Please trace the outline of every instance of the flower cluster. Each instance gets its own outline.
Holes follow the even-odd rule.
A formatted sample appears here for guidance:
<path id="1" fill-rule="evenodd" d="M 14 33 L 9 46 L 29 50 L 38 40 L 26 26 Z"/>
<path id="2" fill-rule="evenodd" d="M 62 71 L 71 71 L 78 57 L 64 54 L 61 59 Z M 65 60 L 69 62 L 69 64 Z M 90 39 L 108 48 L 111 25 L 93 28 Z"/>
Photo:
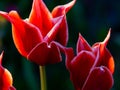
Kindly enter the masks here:
<path id="1" fill-rule="evenodd" d="M 112 56 L 106 47 L 107 44 L 110 37 L 110 30 L 107 36 L 103 42 L 101 42 L 95 43 L 91 48 L 90 46 L 87 42 L 82 36 L 83 35 L 79 34 L 79 38 L 78 39 L 76 51 L 77 55 L 75 57 L 72 50 L 68 50 L 66 49 L 67 58 L 66 63 L 67 68 L 70 72 L 70 77 L 73 83 L 76 90 L 110 90 L 113 84 L 113 79 L 112 75 L 114 71 L 114 60 Z"/>
<path id="2" fill-rule="evenodd" d="M 80 33 L 79 36 L 76 47 L 76 54 L 75 56 L 74 51 L 72 48 L 68 48 L 66 47 L 68 40 L 68 27 L 66 17 L 66 13 L 72 8 L 76 1 L 77 0 L 74 0 L 67 4 L 57 6 L 50 12 L 44 3 L 43 0 L 33 0 L 33 3 L 32 8 L 30 14 L 28 18 L 23 20 L 16 11 L 13 10 L 7 13 L 7 12 L 0 11 L 0 15 L 7 19 L 7 20 L 11 22 L 12 26 L 12 35 L 14 43 L 16 47 L 20 54 L 32 62 L 33 62 L 41 66 L 44 66 L 48 64 L 54 64 L 59 62 L 62 60 L 61 56 L 61 52 L 65 53 L 66 57 L 66 67 L 70 73 L 70 78 L 75 88 L 75 90 L 109 90 L 113 85 L 113 79 L 112 75 L 114 71 L 114 60 L 112 56 L 106 46 L 110 37 L 111 30 L 109 30 L 108 34 L 104 41 L 96 43 L 91 47 L 83 37 Z M 3 54 L 1 54 L 0 59 L 0 90 L 15 90 L 15 89 L 12 85 L 12 77 L 9 71 L 5 69 L 1 66 L 1 62 Z"/>
<path id="3" fill-rule="evenodd" d="M 75 0 L 65 5 L 58 6 L 53 9 L 52 13 L 50 13 L 50 12 L 45 5 L 42 0 L 34 0 L 33 3 L 31 12 L 28 19 L 22 20 L 16 11 L 11 11 L 8 13 L 1 11 L 0 10 L 0 14 L 12 23 L 12 34 L 15 45 L 18 50 L 22 56 L 26 57 L 27 59 L 40 65 L 44 65 L 54 63 L 60 62 L 61 60 L 60 51 L 58 47 L 54 42 L 56 41 L 65 46 L 67 44 L 68 38 L 68 28 L 66 18 L 66 14 L 74 4 L 75 2 Z"/>

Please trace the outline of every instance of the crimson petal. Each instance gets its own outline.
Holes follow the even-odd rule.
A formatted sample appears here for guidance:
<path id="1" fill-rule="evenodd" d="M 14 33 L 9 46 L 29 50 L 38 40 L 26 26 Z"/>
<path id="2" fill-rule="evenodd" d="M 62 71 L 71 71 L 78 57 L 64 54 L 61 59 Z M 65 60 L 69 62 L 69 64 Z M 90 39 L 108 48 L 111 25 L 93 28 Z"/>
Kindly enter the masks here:
<path id="1" fill-rule="evenodd" d="M 43 42 L 39 44 L 34 48 L 33 49 L 29 54 L 27 57 L 29 60 L 34 62 L 38 64 L 43 66 L 47 64 L 52 64 L 57 63 L 61 61 L 61 57 L 59 48 L 57 46 L 54 42 L 51 42 L 48 46 L 48 43 L 44 42 Z"/>
<path id="2" fill-rule="evenodd" d="M 77 43 L 77 47 L 76 45 L 77 49 L 76 47 L 77 54 L 81 51 L 83 50 L 92 51 L 91 47 L 90 46 L 80 33 L 79 32 L 79 37 Z"/>
<path id="3" fill-rule="evenodd" d="M 74 58 L 73 59 L 71 62 L 71 67 L 69 68 L 71 75 L 71 80 L 72 80 L 75 87 L 75 88 L 79 88 L 77 87 L 82 88 L 83 85 L 86 79 L 88 74 L 89 74 L 90 69 L 92 66 L 94 62 L 95 58 L 94 54 L 93 53 L 89 51 L 83 51 L 85 50 L 82 51 Z"/>
<path id="4" fill-rule="evenodd" d="M 96 67 L 92 70 L 91 71 L 86 81 L 86 82 L 83 87 L 82 90 L 110 90 L 113 84 L 113 78 L 111 73 L 108 68 L 104 66 L 99 66 L 101 67 Z"/>
<path id="5" fill-rule="evenodd" d="M 10 90 L 16 90 L 13 86 L 8 89 Z"/>
<path id="6" fill-rule="evenodd" d="M 64 20 L 63 18 L 63 22 L 60 28 L 59 29 L 59 34 L 58 32 L 57 36 L 55 40 L 59 42 L 63 45 L 66 46 L 68 39 L 68 28 L 66 18 L 66 13 L 72 8 L 75 3 L 76 0 L 74 0 L 69 3 L 64 5 L 60 5 L 55 7 L 52 12 L 53 20 L 52 20 L 54 23 L 57 22 L 53 19 L 60 16 L 65 15 Z"/>
<path id="7" fill-rule="evenodd" d="M 72 66 L 70 64 L 72 59 L 74 58 L 74 52 L 73 48 L 67 48 L 59 43 L 57 42 L 53 42 L 59 47 L 60 51 L 66 55 L 66 63 L 65 61 L 67 69 L 68 69 Z"/>

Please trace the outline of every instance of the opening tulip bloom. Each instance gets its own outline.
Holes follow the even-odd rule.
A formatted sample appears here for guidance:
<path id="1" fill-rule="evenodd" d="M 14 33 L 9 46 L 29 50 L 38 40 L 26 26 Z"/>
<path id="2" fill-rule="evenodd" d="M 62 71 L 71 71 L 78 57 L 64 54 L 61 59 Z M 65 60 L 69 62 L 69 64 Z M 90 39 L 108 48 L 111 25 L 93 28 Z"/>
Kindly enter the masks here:
<path id="1" fill-rule="evenodd" d="M 5 68 L 1 65 L 2 62 L 3 52 L 0 56 L 0 90 L 17 90 L 12 86 L 13 82 L 13 81 L 11 73 Z"/>
<path id="2" fill-rule="evenodd" d="M 60 5 L 54 8 L 52 12 L 50 12 L 42 0 L 33 0 L 33 4 L 32 7 L 31 12 L 28 19 L 22 20 L 16 11 L 11 11 L 8 13 L 1 11 L 0 10 L 0 14 L 12 23 L 12 34 L 15 45 L 18 50 L 22 56 L 26 57 L 27 59 L 40 65 L 43 65 L 56 63 L 61 61 L 61 57 L 59 48 L 58 47 L 54 42 L 59 42 L 61 45 L 66 46 L 68 39 L 68 28 L 66 18 L 66 14 L 72 7 L 75 3 L 75 0 L 74 0 L 69 3 L 65 5 Z"/>
<path id="3" fill-rule="evenodd" d="M 82 36 L 83 35 L 79 34 L 79 38 L 78 39 L 76 51 L 77 51 L 77 55 L 75 56 L 74 57 L 74 53 L 72 49 L 67 49 L 65 50 L 67 55 L 66 66 L 70 73 L 70 76 L 71 80 L 73 83 L 76 90 L 110 90 L 110 89 L 113 85 L 113 79 L 112 75 L 114 71 L 114 60 L 112 56 L 106 47 L 107 44 L 110 37 L 110 34 L 111 30 L 110 30 L 107 36 L 103 42 L 100 42 L 96 43 L 91 47 L 87 42 Z"/>

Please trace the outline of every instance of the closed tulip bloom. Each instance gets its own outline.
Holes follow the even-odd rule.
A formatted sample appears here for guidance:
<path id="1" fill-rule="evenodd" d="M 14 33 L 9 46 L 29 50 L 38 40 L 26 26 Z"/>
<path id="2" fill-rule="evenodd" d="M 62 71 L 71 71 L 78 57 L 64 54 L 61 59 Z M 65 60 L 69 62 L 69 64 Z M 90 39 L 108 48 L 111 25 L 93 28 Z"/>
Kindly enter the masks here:
<path id="1" fill-rule="evenodd" d="M 82 36 L 83 35 L 79 34 L 79 39 L 78 37 L 76 52 L 77 50 L 77 54 L 75 57 L 73 50 L 67 49 L 66 50 L 66 56 L 67 54 L 66 62 L 66 66 L 70 73 L 70 78 L 76 90 L 110 90 L 113 85 L 114 82 L 112 74 L 113 74 L 114 70 L 114 60 L 108 49 L 107 50 L 106 46 L 110 37 L 110 33 L 111 31 L 110 29 L 107 36 L 103 42 L 98 42 L 96 43 L 91 47 L 87 42 Z"/>
<path id="2" fill-rule="evenodd" d="M 2 63 L 3 52 L 0 56 L 0 90 L 17 90 L 12 86 L 13 82 L 12 75 L 11 74 L 7 69 L 3 67 L 1 63 Z"/>
<path id="3" fill-rule="evenodd" d="M 66 19 L 66 14 L 72 7 L 75 3 L 75 0 L 74 0 L 67 4 L 63 5 L 56 6 L 52 11 L 53 12 L 50 12 L 43 1 L 44 0 L 33 0 L 33 3 L 32 8 L 30 14 L 28 18 L 24 20 L 22 19 L 21 18 L 17 12 L 18 11 L 10 11 L 9 13 L 1 11 L 0 10 L 0 15 L 1 15 L 11 22 L 12 26 L 12 32 L 13 40 L 17 49 L 20 53 L 21 55 L 25 57 L 29 60 L 43 66 L 47 64 L 51 64 L 56 63 L 61 61 L 60 49 L 58 47 L 54 42 L 57 42 L 64 46 L 66 46 L 66 45 L 68 41 L 68 27 Z"/>

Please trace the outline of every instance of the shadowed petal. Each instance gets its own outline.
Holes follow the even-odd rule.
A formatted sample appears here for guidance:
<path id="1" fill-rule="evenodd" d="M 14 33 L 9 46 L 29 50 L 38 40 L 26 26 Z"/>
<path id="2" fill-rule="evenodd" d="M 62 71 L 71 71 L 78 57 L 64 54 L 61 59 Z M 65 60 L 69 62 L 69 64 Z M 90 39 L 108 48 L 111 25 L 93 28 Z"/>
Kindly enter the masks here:
<path id="1" fill-rule="evenodd" d="M 84 83 L 91 68 L 94 62 L 95 58 L 94 54 L 92 52 L 86 51 L 82 51 L 78 54 L 79 55 L 74 58 L 73 59 L 71 62 L 70 73 L 71 71 L 71 80 L 72 80 L 74 85 L 76 89 L 77 90 L 78 86 L 79 88 L 83 88 L 82 87 Z"/>
<path id="2" fill-rule="evenodd" d="M 76 45 L 77 49 L 76 47 L 77 55 L 80 51 L 84 50 L 88 51 L 92 51 L 91 47 L 90 46 L 80 33 L 79 32 L 79 37 L 77 43 L 77 47 Z"/>
<path id="3" fill-rule="evenodd" d="M 66 59 L 66 63 L 65 61 L 66 65 L 66 68 L 69 69 L 70 69 L 71 65 L 71 61 L 74 57 L 74 52 L 73 48 L 66 48 L 65 51 Z"/>
<path id="4" fill-rule="evenodd" d="M 66 55 L 66 61 L 65 59 L 66 67 L 69 68 L 72 66 L 70 64 L 72 59 L 74 58 L 74 52 L 73 48 L 67 48 L 59 43 L 57 42 L 53 42 L 59 47 L 60 51 Z"/>
<path id="5" fill-rule="evenodd" d="M 66 46 L 68 39 L 68 28 L 66 19 L 66 13 L 72 8 L 75 3 L 76 0 L 74 0 L 69 3 L 65 5 L 60 5 L 54 8 L 52 12 L 53 20 L 52 20 L 54 23 L 58 21 L 55 20 L 53 19 L 62 15 L 65 15 L 65 16 L 62 23 L 61 27 L 59 29 L 59 33 L 57 35 L 55 40 L 59 42 L 63 45 Z"/>
<path id="6" fill-rule="evenodd" d="M 58 35 L 56 34 L 60 32 L 59 29 L 60 28 L 62 23 L 63 23 L 63 18 L 66 16 L 60 16 L 60 18 L 59 16 L 57 20 L 58 20 L 56 23 L 48 33 L 45 37 L 44 40 L 45 41 L 49 43 L 53 40 L 55 40 L 56 36 Z"/>
<path id="7" fill-rule="evenodd" d="M 8 89 L 10 90 L 16 90 L 13 86 Z"/>
<path id="8" fill-rule="evenodd" d="M 42 65 L 51 64 L 57 63 L 61 61 L 61 57 L 59 48 L 57 46 L 54 42 L 51 42 L 49 45 L 45 42 L 43 42 L 39 44 L 34 48 L 33 49 L 29 54 L 27 57 L 29 60 L 34 62 L 38 64 L 44 66 Z"/>
<path id="9" fill-rule="evenodd" d="M 110 90 L 113 84 L 113 78 L 111 73 L 108 68 L 107 68 L 103 66 L 99 67 L 95 67 L 90 73 L 87 80 L 86 81 L 85 85 L 83 86 L 82 90 Z"/>
<path id="10" fill-rule="evenodd" d="M 60 27 L 58 29 L 59 32 L 57 34 L 55 40 L 56 41 L 63 45 L 64 46 L 66 46 L 68 41 L 68 28 L 66 18 L 66 16 L 64 16 Z"/>
<path id="11" fill-rule="evenodd" d="M 49 31 L 52 27 L 52 20 L 51 22 L 52 18 L 52 15 L 51 14 L 44 3 L 43 0 L 33 0 L 33 3 L 31 12 L 29 18 L 29 22 L 33 24 L 39 28 L 43 36 L 44 37 Z"/>

